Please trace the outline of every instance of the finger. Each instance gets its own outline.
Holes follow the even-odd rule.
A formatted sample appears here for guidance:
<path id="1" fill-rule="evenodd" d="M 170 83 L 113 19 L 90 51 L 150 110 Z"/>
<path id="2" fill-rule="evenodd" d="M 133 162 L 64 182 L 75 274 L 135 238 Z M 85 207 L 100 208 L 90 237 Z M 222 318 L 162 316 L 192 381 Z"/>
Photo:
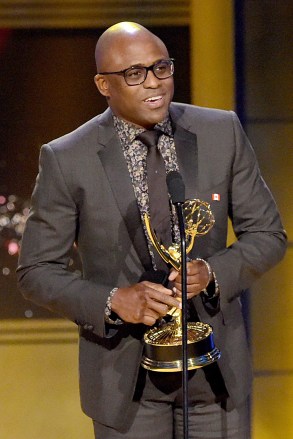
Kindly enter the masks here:
<path id="1" fill-rule="evenodd" d="M 202 290 L 203 289 L 201 285 L 199 284 L 191 284 L 186 286 L 186 292 L 189 293 L 197 293 L 197 292 Z M 180 287 L 176 288 L 177 294 L 181 293 L 182 289 L 181 285 Z"/>
<path id="2" fill-rule="evenodd" d="M 187 288 L 192 287 L 193 285 L 197 286 L 201 284 L 202 283 L 199 276 L 197 275 L 193 275 L 195 276 L 187 276 L 186 282 L 187 284 Z"/>
<path id="3" fill-rule="evenodd" d="M 189 275 L 194 275 L 199 273 L 200 269 L 199 264 L 198 265 L 197 261 L 192 261 L 187 264 L 187 268 L 186 268 L 188 276 Z"/>
<path id="4" fill-rule="evenodd" d="M 156 301 L 167 305 L 173 307 L 179 307 L 182 305 L 175 299 L 174 298 L 174 294 L 173 290 L 165 288 L 165 287 L 159 284 L 157 284 L 149 282 L 143 282 L 147 288 L 146 289 L 145 291 L 150 298 Z"/>
<path id="5" fill-rule="evenodd" d="M 187 275 L 186 280 L 187 286 L 192 285 L 202 285 L 206 284 L 206 277 L 201 275 L 200 273 L 193 273 Z M 174 282 L 174 285 L 177 289 L 182 283 L 182 279 L 181 275 L 179 276 L 178 276 Z"/>
<path id="6" fill-rule="evenodd" d="M 201 290 L 199 289 L 197 290 L 192 291 L 194 292 L 187 292 L 187 298 L 188 300 L 200 294 Z M 179 290 L 177 290 L 176 295 L 177 298 L 178 296 L 178 299 L 182 299 L 182 292 Z"/>
<path id="7" fill-rule="evenodd" d="M 187 283 L 186 287 L 186 291 L 188 296 L 188 298 L 190 298 L 202 291 L 202 285 L 197 283 L 196 283 L 189 285 Z M 174 295 L 177 297 L 181 297 L 182 295 L 182 285 L 180 284 L 175 284 L 173 288 Z"/>
<path id="8" fill-rule="evenodd" d="M 169 305 L 167 306 L 172 307 L 174 306 L 178 308 L 181 308 L 181 302 L 177 300 L 177 299 L 173 297 L 173 293 L 170 289 L 172 296 L 167 295 L 161 292 L 153 290 L 149 294 L 150 299 L 151 299 L 162 304 Z"/>
<path id="9" fill-rule="evenodd" d="M 153 326 L 156 322 L 157 319 L 155 319 L 151 316 L 146 315 L 144 318 L 142 323 L 143 323 L 148 326 Z"/>
<path id="10" fill-rule="evenodd" d="M 170 306 L 167 305 L 162 303 L 157 302 L 152 300 L 149 304 L 150 309 L 147 311 L 153 311 L 157 314 L 157 318 L 161 316 L 165 316 L 168 312 L 170 310 Z"/>
<path id="11" fill-rule="evenodd" d="M 174 269 L 172 269 L 169 275 L 168 280 L 170 281 L 174 281 L 177 277 L 179 274 L 179 272 Z"/>
<path id="12" fill-rule="evenodd" d="M 147 292 L 150 292 L 150 290 L 155 291 L 157 291 L 166 295 L 172 295 L 172 290 L 165 287 L 162 284 L 154 283 L 147 281 L 145 281 L 141 283 L 143 284 L 147 287 Z"/>

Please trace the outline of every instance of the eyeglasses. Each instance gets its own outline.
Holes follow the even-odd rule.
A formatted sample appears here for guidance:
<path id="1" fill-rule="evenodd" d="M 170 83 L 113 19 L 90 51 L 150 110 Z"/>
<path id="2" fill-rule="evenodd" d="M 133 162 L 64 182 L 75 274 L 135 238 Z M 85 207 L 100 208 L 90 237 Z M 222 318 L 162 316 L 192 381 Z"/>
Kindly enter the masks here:
<path id="1" fill-rule="evenodd" d="M 141 84 L 146 80 L 149 71 L 152 71 L 155 77 L 161 80 L 166 79 L 172 76 L 174 72 L 174 59 L 173 58 L 165 60 L 161 60 L 153 64 L 148 67 L 140 66 L 133 66 L 129 68 L 120 71 L 112 72 L 100 72 L 101 75 L 108 75 L 115 74 L 124 76 L 125 81 L 128 86 L 133 86 Z"/>

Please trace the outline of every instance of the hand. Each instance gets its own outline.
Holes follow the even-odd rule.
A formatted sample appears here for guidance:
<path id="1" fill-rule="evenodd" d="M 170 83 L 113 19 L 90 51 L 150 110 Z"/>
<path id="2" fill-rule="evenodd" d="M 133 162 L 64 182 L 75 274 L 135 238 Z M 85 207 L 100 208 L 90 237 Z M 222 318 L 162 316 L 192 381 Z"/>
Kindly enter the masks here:
<path id="1" fill-rule="evenodd" d="M 195 296 L 199 294 L 202 290 L 206 288 L 208 284 L 211 279 L 209 279 L 209 273 L 206 265 L 203 261 L 199 260 L 193 260 L 187 263 L 187 298 L 190 299 Z M 173 281 L 174 285 L 173 291 L 175 291 L 177 296 L 181 296 L 182 292 L 181 290 L 182 286 L 181 284 L 182 280 L 181 273 L 172 268 L 169 277 L 169 281 Z"/>
<path id="2" fill-rule="evenodd" d="M 112 309 L 123 321 L 131 323 L 142 323 L 151 327 L 155 323 L 158 318 L 166 315 L 171 307 L 181 308 L 181 303 L 173 297 L 173 292 L 160 284 L 152 283 L 153 282 L 144 281 L 131 286 L 123 288 L 118 288 L 112 299 Z"/>

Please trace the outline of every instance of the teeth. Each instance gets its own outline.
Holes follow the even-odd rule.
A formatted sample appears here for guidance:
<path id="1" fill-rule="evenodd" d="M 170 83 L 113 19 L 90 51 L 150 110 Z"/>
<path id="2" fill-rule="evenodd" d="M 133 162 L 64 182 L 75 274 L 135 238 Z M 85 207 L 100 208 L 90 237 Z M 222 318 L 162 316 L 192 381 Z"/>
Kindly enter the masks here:
<path id="1" fill-rule="evenodd" d="M 156 97 L 153 97 L 146 99 L 146 102 L 151 102 L 156 101 L 160 99 L 160 96 Z"/>

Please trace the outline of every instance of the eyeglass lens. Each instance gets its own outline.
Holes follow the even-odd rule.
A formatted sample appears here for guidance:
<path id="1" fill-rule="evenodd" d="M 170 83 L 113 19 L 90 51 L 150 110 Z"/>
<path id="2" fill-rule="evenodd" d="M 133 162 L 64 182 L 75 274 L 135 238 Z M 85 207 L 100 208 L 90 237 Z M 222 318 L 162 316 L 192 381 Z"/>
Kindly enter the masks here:
<path id="1" fill-rule="evenodd" d="M 147 76 L 149 70 L 151 70 L 158 79 L 165 79 L 173 75 L 174 69 L 174 65 L 172 60 L 163 60 L 149 67 L 132 67 L 125 71 L 125 79 L 128 85 L 138 85 L 144 82 Z"/>

